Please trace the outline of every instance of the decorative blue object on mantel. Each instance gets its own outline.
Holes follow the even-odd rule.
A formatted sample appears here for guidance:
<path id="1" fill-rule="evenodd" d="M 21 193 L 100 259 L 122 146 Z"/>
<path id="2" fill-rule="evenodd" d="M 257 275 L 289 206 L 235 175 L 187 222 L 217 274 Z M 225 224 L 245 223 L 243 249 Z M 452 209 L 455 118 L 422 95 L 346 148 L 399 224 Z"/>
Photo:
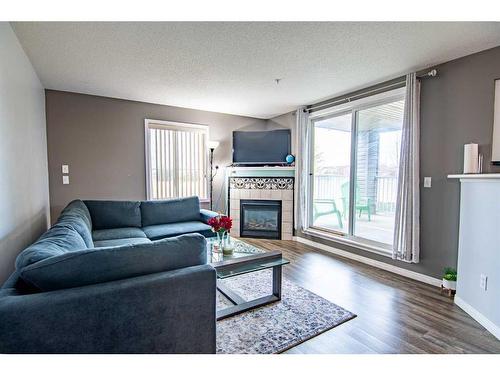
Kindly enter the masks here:
<path id="1" fill-rule="evenodd" d="M 295 161 L 295 157 L 293 155 L 289 154 L 290 155 L 287 155 L 285 159 L 288 164 L 291 164 Z"/>

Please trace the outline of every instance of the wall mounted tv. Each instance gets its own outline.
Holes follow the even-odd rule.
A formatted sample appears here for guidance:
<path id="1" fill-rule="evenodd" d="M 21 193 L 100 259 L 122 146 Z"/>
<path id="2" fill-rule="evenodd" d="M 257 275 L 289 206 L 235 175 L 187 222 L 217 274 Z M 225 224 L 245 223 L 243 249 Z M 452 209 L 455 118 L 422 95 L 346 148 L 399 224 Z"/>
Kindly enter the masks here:
<path id="1" fill-rule="evenodd" d="M 233 131 L 233 164 L 240 165 L 277 165 L 286 164 L 285 157 L 291 153 L 291 131 L 288 129 L 279 129 L 281 130 L 259 131 Z"/>

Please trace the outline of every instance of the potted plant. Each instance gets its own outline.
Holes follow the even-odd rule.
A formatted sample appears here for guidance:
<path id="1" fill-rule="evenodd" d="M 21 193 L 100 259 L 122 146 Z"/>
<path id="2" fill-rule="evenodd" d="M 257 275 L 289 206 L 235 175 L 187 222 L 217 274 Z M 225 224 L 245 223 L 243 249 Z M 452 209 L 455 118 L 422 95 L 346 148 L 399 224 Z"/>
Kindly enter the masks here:
<path id="1" fill-rule="evenodd" d="M 444 273 L 442 281 L 442 286 L 444 289 L 448 289 L 454 291 L 456 290 L 457 273 L 456 269 L 449 267 L 448 267 L 444 269 Z"/>
<path id="2" fill-rule="evenodd" d="M 225 246 L 228 241 L 228 233 L 232 226 L 232 219 L 228 216 L 220 214 L 217 216 L 213 217 L 208 220 L 208 225 L 212 226 L 212 231 L 217 234 L 217 244 L 219 249 L 223 250 L 223 252 L 228 254 L 232 253 L 232 246 Z"/>

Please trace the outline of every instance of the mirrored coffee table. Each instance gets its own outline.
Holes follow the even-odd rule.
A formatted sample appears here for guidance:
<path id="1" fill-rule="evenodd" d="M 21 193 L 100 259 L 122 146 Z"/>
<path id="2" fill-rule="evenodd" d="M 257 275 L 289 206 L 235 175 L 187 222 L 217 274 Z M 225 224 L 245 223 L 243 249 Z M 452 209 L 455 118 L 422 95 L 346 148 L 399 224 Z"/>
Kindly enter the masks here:
<path id="1" fill-rule="evenodd" d="M 267 269 L 272 269 L 272 294 L 252 300 L 248 301 L 244 299 L 228 287 L 218 282 L 217 289 L 234 305 L 217 311 L 217 321 L 249 310 L 258 307 L 281 300 L 282 278 L 282 266 L 290 263 L 289 261 L 283 258 L 281 252 L 277 251 L 267 251 L 237 239 L 231 238 L 234 248 L 233 254 L 229 255 L 223 255 L 222 250 L 217 250 L 214 245 L 217 241 L 216 238 L 207 238 L 207 242 L 208 262 L 215 268 L 218 280 Z"/>

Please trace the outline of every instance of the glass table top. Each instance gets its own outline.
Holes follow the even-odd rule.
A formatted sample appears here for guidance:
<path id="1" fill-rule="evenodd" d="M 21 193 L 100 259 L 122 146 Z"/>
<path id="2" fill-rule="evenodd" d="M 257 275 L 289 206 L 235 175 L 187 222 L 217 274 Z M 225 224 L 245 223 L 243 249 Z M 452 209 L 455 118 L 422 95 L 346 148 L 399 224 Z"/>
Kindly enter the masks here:
<path id="1" fill-rule="evenodd" d="M 207 238 L 207 248 L 208 262 L 212 264 L 216 269 L 218 278 L 227 278 L 247 273 L 283 265 L 288 264 L 288 260 L 282 258 L 280 252 L 270 252 L 234 238 L 231 238 L 234 248 L 232 255 L 225 255 L 216 246 L 217 238 Z M 266 258 L 266 253 L 270 255 Z M 253 256 L 253 259 L 248 258 Z"/>
<path id="2" fill-rule="evenodd" d="M 229 255 L 223 255 L 222 249 L 219 250 L 216 245 L 217 241 L 217 237 L 207 238 L 207 245 L 208 259 L 209 263 L 214 263 L 244 257 L 251 255 L 260 254 L 266 253 L 266 251 L 260 248 L 256 247 L 244 242 L 234 238 L 230 238 L 231 243 L 234 245 L 234 249 L 233 254 Z"/>

